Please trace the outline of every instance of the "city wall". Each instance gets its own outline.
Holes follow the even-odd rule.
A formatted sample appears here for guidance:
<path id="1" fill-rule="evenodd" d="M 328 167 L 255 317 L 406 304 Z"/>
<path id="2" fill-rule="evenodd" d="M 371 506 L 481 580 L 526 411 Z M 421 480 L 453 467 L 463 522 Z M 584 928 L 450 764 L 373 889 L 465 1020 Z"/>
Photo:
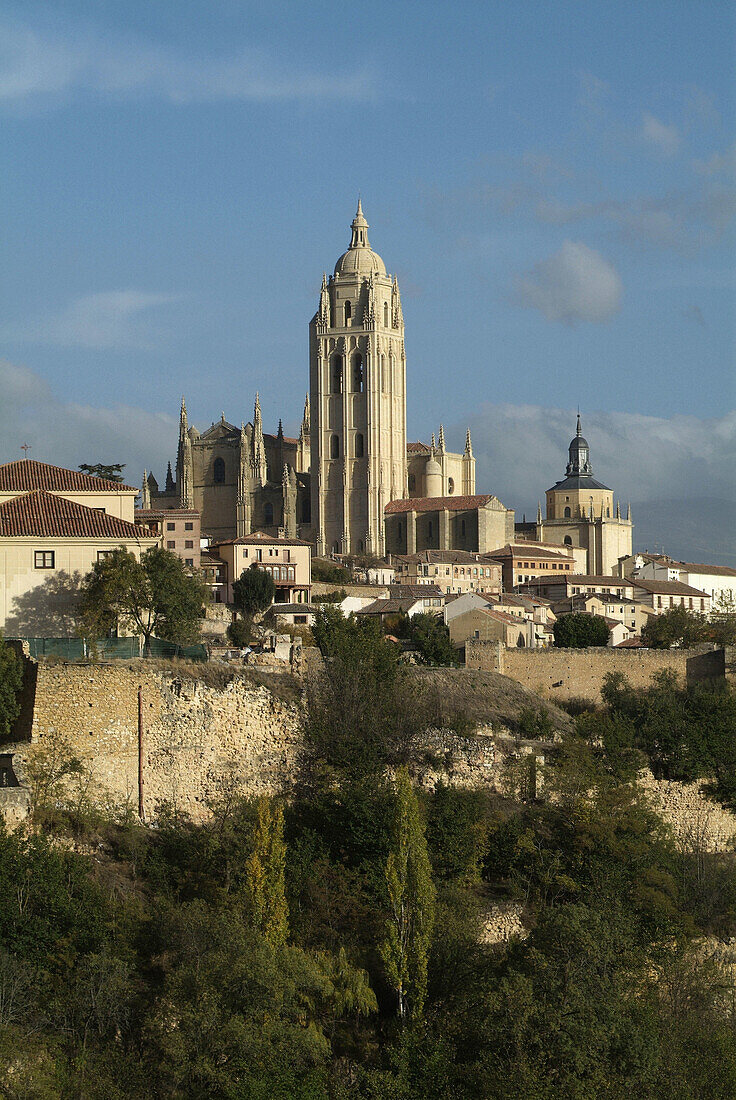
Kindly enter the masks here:
<path id="1" fill-rule="evenodd" d="M 528 649 L 506 648 L 502 644 L 469 638 L 466 643 L 466 668 L 496 671 L 516 681 L 529 690 L 554 702 L 576 697 L 600 701 L 600 692 L 606 673 L 622 673 L 635 688 L 648 687 L 655 673 L 666 670 L 673 671 L 681 683 L 733 675 L 734 648 L 711 650 L 704 647 L 688 650 L 650 650 L 598 648 L 576 649 Z"/>

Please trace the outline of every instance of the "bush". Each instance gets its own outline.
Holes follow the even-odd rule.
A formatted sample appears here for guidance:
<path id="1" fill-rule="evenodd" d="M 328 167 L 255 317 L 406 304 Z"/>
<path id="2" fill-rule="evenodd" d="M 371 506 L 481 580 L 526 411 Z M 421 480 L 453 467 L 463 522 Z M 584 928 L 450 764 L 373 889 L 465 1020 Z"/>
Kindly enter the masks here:
<path id="1" fill-rule="evenodd" d="M 350 572 L 345 568 L 329 561 L 322 559 L 313 559 L 311 567 L 312 580 L 321 582 L 338 584 L 342 585 L 350 583 L 352 579 Z"/>
<path id="2" fill-rule="evenodd" d="M 232 645 L 240 648 L 244 648 L 250 644 L 252 622 L 250 618 L 241 618 L 233 621 L 227 628 L 227 636 Z"/>
<path id="3" fill-rule="evenodd" d="M 609 639 L 609 630 L 604 618 L 598 615 L 582 612 L 576 612 L 561 617 L 554 623 L 553 630 L 556 648 L 583 648 L 601 646 L 607 646 Z"/>

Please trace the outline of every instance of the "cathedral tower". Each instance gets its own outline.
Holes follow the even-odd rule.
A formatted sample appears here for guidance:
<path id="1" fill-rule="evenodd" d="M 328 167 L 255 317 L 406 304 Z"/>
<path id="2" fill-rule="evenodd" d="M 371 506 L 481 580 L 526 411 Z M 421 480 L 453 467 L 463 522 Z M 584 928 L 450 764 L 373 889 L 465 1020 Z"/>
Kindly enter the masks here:
<path id="1" fill-rule="evenodd" d="M 397 280 L 387 274 L 383 261 L 370 247 L 367 233 L 368 225 L 359 200 L 348 249 L 338 260 L 330 280 L 323 276 L 318 310 L 310 324 L 310 415 L 312 522 L 318 554 L 347 553 L 384 556 L 384 506 L 391 500 L 407 496 L 406 405 L 404 326 Z"/>

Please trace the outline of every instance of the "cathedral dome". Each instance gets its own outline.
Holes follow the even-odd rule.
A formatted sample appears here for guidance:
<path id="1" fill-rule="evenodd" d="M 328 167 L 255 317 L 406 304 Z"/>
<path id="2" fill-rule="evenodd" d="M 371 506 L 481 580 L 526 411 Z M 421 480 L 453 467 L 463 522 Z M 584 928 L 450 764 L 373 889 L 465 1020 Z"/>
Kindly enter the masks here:
<path id="1" fill-rule="evenodd" d="M 341 255 L 334 268 L 335 275 L 368 275 L 372 273 L 386 276 L 386 269 L 381 257 L 370 248 L 367 234 L 368 224 L 363 214 L 361 202 L 359 199 L 356 215 L 351 224 L 352 235 L 350 245 L 347 251 Z"/>

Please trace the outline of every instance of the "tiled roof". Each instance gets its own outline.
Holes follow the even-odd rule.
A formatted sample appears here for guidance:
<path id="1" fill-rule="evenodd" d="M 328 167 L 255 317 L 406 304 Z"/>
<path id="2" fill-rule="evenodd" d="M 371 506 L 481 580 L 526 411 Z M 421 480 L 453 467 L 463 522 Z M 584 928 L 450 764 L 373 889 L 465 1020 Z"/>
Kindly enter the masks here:
<path id="1" fill-rule="evenodd" d="M 634 635 L 617 644 L 614 648 L 644 648 L 642 640 L 640 636 Z"/>
<path id="2" fill-rule="evenodd" d="M 675 567 L 685 572 L 703 575 L 712 575 L 717 576 L 721 575 L 731 577 L 736 577 L 736 569 L 724 566 L 720 566 L 697 563 L 686 563 L 679 562 L 673 563 Z"/>
<path id="3" fill-rule="evenodd" d="M 460 550 L 424 550 L 414 554 L 402 555 L 395 555 L 396 560 L 409 563 L 448 564 L 498 564 L 490 555 Z"/>
<path id="4" fill-rule="evenodd" d="M 141 526 L 42 490 L 37 490 L 13 498 L 0 505 L 0 537 L 93 538 L 104 538 L 113 540 L 136 541 L 143 539 L 157 539 L 156 534 Z"/>
<path id="5" fill-rule="evenodd" d="M 572 554 L 558 551 L 532 546 L 528 547 L 508 544 L 498 549 L 490 552 L 488 556 L 495 558 L 508 558 L 517 559 L 526 558 L 551 559 L 557 562 L 564 561 L 573 561 Z"/>
<path id="6" fill-rule="evenodd" d="M 135 519 L 148 519 L 171 518 L 175 517 L 184 518 L 199 518 L 200 513 L 196 510 L 184 509 L 150 509 L 135 509 Z"/>
<path id="7" fill-rule="evenodd" d="M 709 594 L 678 581 L 641 580 L 636 579 L 631 581 L 632 585 L 650 593 L 661 594 L 679 595 L 710 598 Z"/>
<path id="8" fill-rule="evenodd" d="M 631 579 L 608 575 L 592 575 L 570 574 L 564 579 L 572 583 L 594 584 L 601 583 L 609 586 L 624 587 L 631 587 L 634 583 Z"/>
<path id="9" fill-rule="evenodd" d="M 388 586 L 391 597 L 401 597 L 408 596 L 426 598 L 434 598 L 444 596 L 441 588 L 434 584 L 406 584 L 392 583 Z"/>
<path id="10" fill-rule="evenodd" d="M 414 442 L 407 442 L 407 453 L 429 453 L 430 449 L 428 445 L 418 441 Z"/>
<path id="11" fill-rule="evenodd" d="M 307 546 L 312 545 L 308 542 L 297 538 L 293 538 L 272 536 L 260 531 L 234 539 L 224 540 L 213 543 L 214 546 L 239 545 L 294 545 Z"/>
<path id="12" fill-rule="evenodd" d="M 384 510 L 385 514 L 399 514 L 411 511 L 418 512 L 472 510 L 486 505 L 493 501 L 501 509 L 506 510 L 499 500 L 491 494 L 481 494 L 481 495 L 410 498 L 397 499 L 388 503 Z"/>
<path id="13" fill-rule="evenodd" d="M 407 612 L 414 607 L 417 602 L 416 599 L 410 597 L 401 599 L 395 598 L 385 599 L 378 599 L 355 613 L 359 616 L 368 615 L 396 614 L 400 611 Z"/>
<path id="14" fill-rule="evenodd" d="M 68 469 L 33 460 L 24 459 L 0 465 L 0 492 L 29 492 L 37 489 L 52 492 L 139 492 L 137 488 L 91 476 L 82 472 Z"/>
<path id="15" fill-rule="evenodd" d="M 296 445 L 300 442 L 298 439 L 291 437 L 281 436 L 283 442 L 289 444 Z M 277 442 L 279 438 L 278 436 L 271 433 L 264 433 L 264 440 L 268 439 Z"/>

